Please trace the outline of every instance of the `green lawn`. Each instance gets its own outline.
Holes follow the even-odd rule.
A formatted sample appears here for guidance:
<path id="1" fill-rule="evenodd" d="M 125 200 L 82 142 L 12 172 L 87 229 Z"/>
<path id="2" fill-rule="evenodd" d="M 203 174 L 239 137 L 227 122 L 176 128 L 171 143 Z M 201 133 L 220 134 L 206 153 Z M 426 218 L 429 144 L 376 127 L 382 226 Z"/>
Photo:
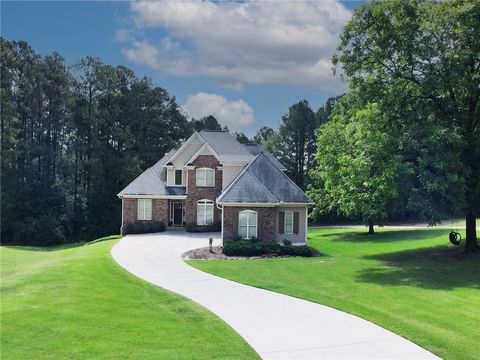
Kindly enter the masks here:
<path id="1" fill-rule="evenodd" d="M 365 318 L 409 339 L 445 359 L 480 359 L 479 343 L 480 339 L 480 255 L 465 256 L 459 248 L 452 248 L 448 242 L 448 229 L 429 229 L 394 231 L 384 231 L 372 236 L 361 234 L 357 230 L 335 229 L 311 229 L 309 233 L 309 243 L 325 255 L 317 258 L 298 258 L 234 261 L 190 261 L 189 263 L 197 268 L 229 279 L 324 304 Z"/>
<path id="2" fill-rule="evenodd" d="M 8 359 L 160 359 L 259 358 L 243 339 L 221 320 L 203 308 L 186 299 L 137 279 L 118 266 L 110 256 L 110 249 L 116 241 L 112 239 L 90 245 L 45 249 L 22 247 L 0 247 L 1 265 L 1 359 Z"/>

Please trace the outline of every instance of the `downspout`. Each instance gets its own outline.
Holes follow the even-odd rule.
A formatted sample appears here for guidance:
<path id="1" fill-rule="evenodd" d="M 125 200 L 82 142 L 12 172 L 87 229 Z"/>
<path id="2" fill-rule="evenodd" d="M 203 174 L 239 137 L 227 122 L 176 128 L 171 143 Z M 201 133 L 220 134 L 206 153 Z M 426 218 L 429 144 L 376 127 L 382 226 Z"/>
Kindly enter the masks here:
<path id="1" fill-rule="evenodd" d="M 224 216 L 223 207 L 216 203 L 216 207 L 221 211 L 221 236 L 222 244 L 223 246 L 223 241 L 224 225 Z"/>
<path id="2" fill-rule="evenodd" d="M 122 202 L 122 212 L 121 223 L 120 234 L 122 234 L 124 222 L 124 199 L 123 197 L 121 198 Z"/>

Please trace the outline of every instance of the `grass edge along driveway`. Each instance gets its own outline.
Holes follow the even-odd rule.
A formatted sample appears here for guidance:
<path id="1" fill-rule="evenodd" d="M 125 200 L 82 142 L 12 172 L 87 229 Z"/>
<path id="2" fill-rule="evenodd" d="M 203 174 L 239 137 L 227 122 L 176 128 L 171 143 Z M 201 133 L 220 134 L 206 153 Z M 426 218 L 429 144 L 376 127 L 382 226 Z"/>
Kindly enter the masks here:
<path id="1" fill-rule="evenodd" d="M 202 307 L 187 299 L 157 287 L 135 277 L 115 263 L 109 252 L 118 237 L 110 237 L 106 241 L 80 246 L 73 245 L 53 248 L 19 247 L 0 247 L 1 265 L 1 357 L 7 359 L 78 359 L 91 358 L 114 359 L 149 359 L 154 358 L 171 359 L 258 358 L 257 354 L 237 333 L 221 320 Z"/>
<path id="2" fill-rule="evenodd" d="M 371 236 L 365 235 L 358 230 L 313 228 L 309 230 L 309 244 L 325 255 L 315 258 L 296 258 L 234 261 L 189 261 L 189 264 L 203 271 L 238 282 L 316 302 L 359 316 L 386 328 L 412 341 L 443 358 L 450 359 L 480 359 L 478 344 L 480 340 L 480 313 L 478 301 L 480 297 L 480 255 L 464 255 L 461 248 L 452 248 L 448 242 L 448 229 L 389 230 Z"/>

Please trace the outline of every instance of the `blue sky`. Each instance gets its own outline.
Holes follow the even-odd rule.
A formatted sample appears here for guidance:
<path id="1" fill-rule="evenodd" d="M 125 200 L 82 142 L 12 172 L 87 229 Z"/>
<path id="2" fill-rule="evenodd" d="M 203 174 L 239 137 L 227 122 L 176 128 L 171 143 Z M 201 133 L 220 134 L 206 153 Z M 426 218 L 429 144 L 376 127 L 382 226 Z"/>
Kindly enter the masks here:
<path id="1" fill-rule="evenodd" d="M 338 2 L 334 0 L 325 0 L 312 3 L 293 2 L 189 3 L 167 2 L 148 3 L 110 2 L 1 2 L 1 35 L 10 40 L 26 40 L 39 53 L 46 54 L 56 51 L 64 56 L 68 64 L 73 64 L 86 55 L 97 56 L 107 64 L 129 66 L 138 75 L 151 77 L 155 85 L 163 87 L 176 97 L 189 116 L 198 116 L 211 112 L 225 125 L 252 136 L 260 126 L 278 127 L 282 116 L 291 104 L 306 98 L 315 110 L 329 97 L 345 91 L 346 86 L 331 74 L 329 60 L 337 44 L 338 36 L 352 9 L 363 2 Z"/>

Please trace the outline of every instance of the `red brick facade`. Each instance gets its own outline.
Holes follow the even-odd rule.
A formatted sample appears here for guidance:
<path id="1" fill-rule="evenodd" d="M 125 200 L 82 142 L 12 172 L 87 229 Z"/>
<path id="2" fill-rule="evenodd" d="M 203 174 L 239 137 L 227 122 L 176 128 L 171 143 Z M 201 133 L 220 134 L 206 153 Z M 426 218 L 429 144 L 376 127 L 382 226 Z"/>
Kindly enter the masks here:
<path id="1" fill-rule="evenodd" d="M 243 210 L 252 210 L 257 212 L 257 236 L 262 242 L 275 241 L 275 209 L 272 207 L 232 207 L 224 206 L 223 232 L 223 240 L 226 241 L 231 240 L 238 235 L 238 213 Z"/>
<path id="2" fill-rule="evenodd" d="M 123 222 L 122 226 L 127 223 L 131 223 L 138 222 L 138 216 L 137 212 L 138 204 L 138 198 L 123 198 Z M 169 211 L 169 204 L 167 199 L 152 199 L 152 220 L 163 221 L 167 226 L 169 217 L 168 215 Z"/>
<path id="3" fill-rule="evenodd" d="M 214 222 L 221 222 L 221 212 L 217 207 L 215 201 L 222 191 L 222 171 L 216 168 L 221 165 L 213 155 L 200 155 L 190 164 L 196 168 L 188 170 L 188 176 L 187 199 L 185 203 L 186 209 L 186 223 L 197 223 L 197 202 L 202 199 L 206 199 L 214 201 Z M 196 169 L 198 168 L 210 168 L 215 170 L 215 182 L 214 187 L 196 187 Z"/>

